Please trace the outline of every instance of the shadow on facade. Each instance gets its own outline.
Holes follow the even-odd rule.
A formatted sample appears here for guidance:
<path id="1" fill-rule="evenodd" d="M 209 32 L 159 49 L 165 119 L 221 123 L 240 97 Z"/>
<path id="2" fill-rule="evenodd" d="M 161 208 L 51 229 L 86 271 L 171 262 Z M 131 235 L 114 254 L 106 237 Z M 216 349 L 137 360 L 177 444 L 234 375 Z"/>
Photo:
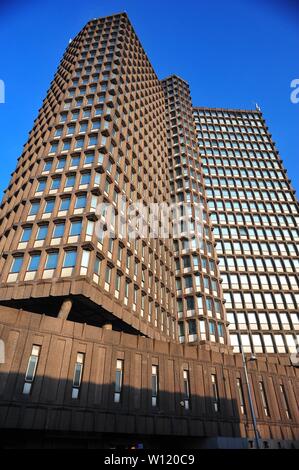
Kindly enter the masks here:
<path id="1" fill-rule="evenodd" d="M 236 400 L 219 399 L 219 412 L 214 411 L 214 399 L 209 396 L 190 395 L 190 411 L 181 406 L 185 398 L 183 393 L 170 393 L 162 391 L 158 394 L 158 407 L 152 407 L 152 390 L 143 388 L 139 389 L 129 385 L 122 385 L 121 403 L 114 403 L 115 383 L 106 384 L 82 382 L 78 399 L 72 399 L 72 380 L 57 380 L 47 376 L 36 376 L 30 395 L 23 395 L 24 375 L 11 373 L 7 374 L 1 373 L 0 378 L 0 448 L 90 448 L 127 449 L 139 447 L 154 449 L 218 448 L 216 447 L 234 448 L 247 447 L 247 439 L 241 439 L 240 420 Z"/>

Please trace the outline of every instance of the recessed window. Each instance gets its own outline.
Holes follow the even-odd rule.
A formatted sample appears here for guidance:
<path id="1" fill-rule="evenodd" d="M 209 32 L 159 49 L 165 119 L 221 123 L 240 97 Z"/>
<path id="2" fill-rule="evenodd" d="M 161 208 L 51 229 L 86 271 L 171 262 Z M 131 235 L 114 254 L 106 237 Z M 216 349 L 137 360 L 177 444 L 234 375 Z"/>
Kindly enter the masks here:
<path id="1" fill-rule="evenodd" d="M 63 128 L 64 127 L 58 127 L 56 130 L 54 135 L 56 136 L 54 137 L 58 137 L 62 136 Z"/>
<path id="2" fill-rule="evenodd" d="M 123 375 L 124 361 L 118 359 L 116 363 L 116 369 L 115 384 L 114 401 L 115 403 L 119 403 L 121 401 L 121 397 L 123 382 Z"/>
<path id="3" fill-rule="evenodd" d="M 67 211 L 69 209 L 70 205 L 71 198 L 69 197 L 65 198 L 65 197 L 61 199 L 60 207 L 59 210 L 62 211 Z"/>
<path id="4" fill-rule="evenodd" d="M 86 206 L 87 196 L 85 195 L 79 195 L 76 200 L 75 209 L 79 209 L 87 207 Z"/>
<path id="5" fill-rule="evenodd" d="M 58 160 L 57 167 L 55 168 L 60 169 L 64 169 L 65 167 L 66 162 L 66 158 L 59 158 Z"/>
<path id="6" fill-rule="evenodd" d="M 90 173 L 83 173 L 81 176 L 80 185 L 88 185 L 90 182 L 90 175 L 91 177 Z"/>
<path id="7" fill-rule="evenodd" d="M 84 122 L 80 124 L 80 132 L 86 132 L 88 127 L 88 123 L 86 122 Z"/>
<path id="8" fill-rule="evenodd" d="M 28 242 L 31 236 L 32 232 L 32 227 L 25 227 L 23 230 L 22 236 L 20 242 Z"/>
<path id="9" fill-rule="evenodd" d="M 28 267 L 28 271 L 37 271 L 40 263 L 40 254 L 34 254 L 32 255 L 31 255 Z"/>
<path id="10" fill-rule="evenodd" d="M 50 270 L 56 269 L 58 260 L 58 252 L 49 252 L 47 256 L 47 260 L 46 262 L 45 269 L 52 269 Z"/>
<path id="11" fill-rule="evenodd" d="M 73 124 L 71 124 L 67 126 L 67 134 L 70 135 L 74 134 L 75 130 L 75 125 Z"/>
<path id="12" fill-rule="evenodd" d="M 65 252 L 64 260 L 63 265 L 64 268 L 68 268 L 75 267 L 76 264 L 77 252 L 76 250 L 70 250 Z"/>
<path id="13" fill-rule="evenodd" d="M 158 405 L 158 400 L 159 384 L 158 365 L 153 365 L 152 368 L 152 405 L 153 407 L 157 407 Z"/>
<path id="14" fill-rule="evenodd" d="M 55 199 L 50 199 L 52 200 L 47 200 L 46 203 L 44 211 L 45 214 L 52 213 L 54 209 L 55 203 Z"/>
<path id="15" fill-rule="evenodd" d="M 69 140 L 67 140 L 63 142 L 63 146 L 62 150 L 65 151 L 66 151 L 70 150 L 71 146 L 71 141 Z"/>
<path id="16" fill-rule="evenodd" d="M 52 160 L 49 160 L 44 163 L 43 172 L 46 172 L 51 170 L 52 166 Z"/>
<path id="17" fill-rule="evenodd" d="M 51 144 L 50 151 L 49 153 L 56 153 L 58 149 L 58 142 L 55 142 Z"/>
<path id="18" fill-rule="evenodd" d="M 55 177 L 57 178 L 53 178 L 51 188 L 51 190 L 58 190 L 60 188 L 61 178 Z"/>
<path id="19" fill-rule="evenodd" d="M 259 387 L 262 403 L 265 416 L 269 417 L 270 415 L 268 403 L 264 386 L 264 383 L 261 381 L 259 381 Z"/>
<path id="20" fill-rule="evenodd" d="M 210 333 L 211 335 L 215 335 L 215 323 L 211 321 L 209 323 L 209 327 Z"/>
<path id="21" fill-rule="evenodd" d="M 55 225 L 53 233 L 53 237 L 51 238 L 62 238 L 64 234 L 65 230 L 65 222 L 63 222 Z"/>
<path id="22" fill-rule="evenodd" d="M 92 153 L 88 153 L 90 154 L 86 154 L 85 157 L 84 163 L 85 165 L 90 164 L 92 164 L 94 161 L 94 154 Z"/>
<path id="23" fill-rule="evenodd" d="M 71 223 L 70 236 L 79 236 L 81 233 L 82 225 L 82 221 L 75 221 Z"/>
<path id="24" fill-rule="evenodd" d="M 217 378 L 216 374 L 211 374 L 212 387 L 213 395 L 212 399 L 213 403 L 214 410 L 215 412 L 219 412 L 220 410 L 220 402 L 219 395 Z"/>
<path id="25" fill-rule="evenodd" d="M 13 259 L 13 262 L 11 268 L 10 273 L 19 273 L 22 267 L 23 263 L 23 256 L 18 256 Z"/>
<path id="26" fill-rule="evenodd" d="M 38 241 L 45 240 L 48 232 L 48 225 L 41 225 L 38 230 L 37 237 L 37 239 Z"/>
<path id="27" fill-rule="evenodd" d="M 101 121 L 100 120 L 96 120 L 92 122 L 92 129 L 100 129 L 101 125 Z"/>
<path id="28" fill-rule="evenodd" d="M 23 388 L 23 394 L 30 394 L 35 377 L 38 364 L 41 346 L 33 345 L 30 357 L 28 363 L 25 376 L 25 382 Z"/>
<path id="29" fill-rule="evenodd" d="M 191 409 L 190 408 L 190 385 L 189 370 L 185 369 L 183 371 L 183 383 L 184 401 L 184 408 L 187 410 Z"/>
<path id="30" fill-rule="evenodd" d="M 39 210 L 40 204 L 39 202 L 34 202 L 30 204 L 32 205 L 31 206 L 30 210 L 29 215 L 35 215 L 37 214 Z"/>
<path id="31" fill-rule="evenodd" d="M 246 414 L 245 405 L 244 396 L 243 392 L 242 383 L 240 378 L 237 378 L 237 379 L 236 383 L 239 400 L 240 408 L 242 416 Z"/>
<path id="32" fill-rule="evenodd" d="M 98 136 L 96 134 L 95 136 L 93 135 L 89 137 L 89 141 L 88 144 L 89 146 L 93 146 L 97 144 L 98 140 Z"/>
<path id="33" fill-rule="evenodd" d="M 76 176 L 74 175 L 69 175 L 66 180 L 65 187 L 69 188 L 73 188 L 75 186 Z"/>
<path id="34" fill-rule="evenodd" d="M 71 159 L 71 167 L 75 167 L 79 166 L 80 162 L 80 156 L 76 156 L 78 155 L 74 156 Z"/>
<path id="35" fill-rule="evenodd" d="M 75 146 L 75 148 L 82 148 L 84 144 L 84 138 L 78 138 L 80 139 L 76 139 Z"/>
<path id="36" fill-rule="evenodd" d="M 82 353 L 78 353 L 75 365 L 74 372 L 73 382 L 72 391 L 72 398 L 74 399 L 78 399 L 79 397 L 80 388 L 81 384 L 83 371 L 84 363 L 84 356 L 86 356 Z"/>

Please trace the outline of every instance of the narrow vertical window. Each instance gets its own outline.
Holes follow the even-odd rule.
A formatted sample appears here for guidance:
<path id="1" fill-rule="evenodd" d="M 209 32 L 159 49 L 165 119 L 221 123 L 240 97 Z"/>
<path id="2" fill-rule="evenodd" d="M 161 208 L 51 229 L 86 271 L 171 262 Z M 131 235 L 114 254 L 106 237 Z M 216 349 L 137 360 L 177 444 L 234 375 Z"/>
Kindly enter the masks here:
<path id="1" fill-rule="evenodd" d="M 280 390 L 281 392 L 283 405 L 287 418 L 290 419 L 292 418 L 290 411 L 290 410 L 289 406 L 286 392 L 283 384 L 280 384 Z"/>
<path id="2" fill-rule="evenodd" d="M 159 386 L 158 373 L 158 367 L 157 365 L 153 365 L 152 368 L 152 406 L 154 407 L 158 406 L 158 395 L 159 389 L 158 391 Z"/>
<path id="3" fill-rule="evenodd" d="M 238 397 L 239 397 L 239 401 L 241 413 L 243 415 L 247 414 L 246 413 L 245 404 L 243 390 L 242 383 L 240 378 L 237 378 L 236 382 Z"/>
<path id="4" fill-rule="evenodd" d="M 33 383 L 35 378 L 40 352 L 40 346 L 34 345 L 33 345 L 31 354 L 29 358 L 29 359 L 25 376 L 25 382 L 23 388 L 23 394 L 30 394 Z"/>
<path id="5" fill-rule="evenodd" d="M 115 386 L 114 401 L 115 403 L 119 403 L 121 401 L 121 397 L 123 382 L 123 369 L 124 361 L 118 359 L 116 363 L 116 367 Z"/>
<path id="6" fill-rule="evenodd" d="M 79 396 L 80 389 L 82 378 L 84 363 L 84 353 L 78 353 L 75 365 L 74 372 L 73 382 L 72 391 L 72 398 L 76 400 Z"/>
<path id="7" fill-rule="evenodd" d="M 213 405 L 215 413 L 220 411 L 220 404 L 218 387 L 217 378 L 216 374 L 212 374 L 211 377 L 212 382 L 213 398 Z"/>
<path id="8" fill-rule="evenodd" d="M 186 370 L 183 370 L 184 391 L 184 406 L 186 410 L 189 410 L 190 408 L 190 384 L 189 375 L 189 371 L 185 369 Z"/>
<path id="9" fill-rule="evenodd" d="M 268 404 L 267 399 L 265 392 L 264 384 L 261 380 L 259 383 L 259 388 L 261 396 L 264 412 L 265 416 L 270 416 Z"/>

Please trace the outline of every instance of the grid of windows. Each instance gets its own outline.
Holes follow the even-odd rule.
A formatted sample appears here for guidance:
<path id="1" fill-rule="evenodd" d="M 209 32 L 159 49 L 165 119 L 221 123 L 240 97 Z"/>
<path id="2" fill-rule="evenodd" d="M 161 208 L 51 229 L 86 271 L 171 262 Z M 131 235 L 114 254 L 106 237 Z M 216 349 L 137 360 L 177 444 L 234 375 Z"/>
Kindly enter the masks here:
<path id="1" fill-rule="evenodd" d="M 171 202 L 178 204 L 177 215 L 181 218 L 180 237 L 174 239 L 174 246 L 177 304 L 177 313 L 179 321 L 179 341 L 189 343 L 205 340 L 222 343 L 226 343 L 226 335 L 225 314 L 219 277 L 216 260 L 216 254 L 210 222 L 207 213 L 207 203 L 204 191 L 202 171 L 193 123 L 193 111 L 188 83 L 176 76 L 171 76 L 162 82 L 166 100 L 167 134 Z"/>
<path id="2" fill-rule="evenodd" d="M 297 274 L 299 259 L 298 230 L 299 214 L 298 203 L 286 175 L 281 161 L 260 111 L 238 111 L 198 108 L 194 108 L 194 117 L 203 168 L 210 215 L 213 224 L 222 279 L 230 334 L 235 351 L 240 351 L 240 341 L 246 351 L 274 353 L 292 352 L 296 351 L 296 337 L 298 333 L 299 283 Z"/>
<path id="3" fill-rule="evenodd" d="M 148 334 L 176 338 L 175 318 L 176 314 L 172 248 L 169 240 L 130 240 L 122 234 L 114 240 L 113 245 L 103 236 L 107 226 L 107 214 L 101 214 L 98 219 L 97 208 L 100 203 L 117 204 L 119 195 L 128 203 L 144 200 L 147 204 L 165 202 L 169 196 L 167 173 L 165 121 L 165 103 L 163 90 L 126 15 L 122 14 L 89 22 L 70 44 L 55 77 L 17 166 L 2 203 L 0 215 L 1 226 L 0 237 L 11 228 L 13 235 L 6 243 L 6 249 L 14 254 L 3 260 L 1 282 L 35 281 L 57 277 L 89 276 L 98 288 L 110 293 L 129 310 L 133 307 L 135 316 L 142 319 L 144 331 Z M 100 259 L 99 272 L 93 273 L 95 259 Z M 120 55 L 127 80 L 123 81 L 120 66 Z M 129 268 L 124 264 L 128 255 L 132 259 Z M 38 134 L 45 136 L 41 150 Z M 96 224 L 103 224 L 99 231 L 95 231 Z M 37 248 L 41 251 L 36 254 L 32 252 Z M 70 61 L 71 66 L 64 67 Z"/>

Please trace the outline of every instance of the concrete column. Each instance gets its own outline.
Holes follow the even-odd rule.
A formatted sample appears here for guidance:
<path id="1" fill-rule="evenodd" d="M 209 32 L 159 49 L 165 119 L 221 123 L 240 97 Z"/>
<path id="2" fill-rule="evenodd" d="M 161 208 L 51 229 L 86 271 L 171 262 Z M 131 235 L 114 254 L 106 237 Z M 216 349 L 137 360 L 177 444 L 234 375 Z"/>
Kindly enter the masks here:
<path id="1" fill-rule="evenodd" d="M 67 319 L 72 307 L 73 303 L 71 299 L 67 299 L 65 300 L 64 300 L 61 306 L 60 310 L 58 314 L 58 318 L 65 319 Z"/>

